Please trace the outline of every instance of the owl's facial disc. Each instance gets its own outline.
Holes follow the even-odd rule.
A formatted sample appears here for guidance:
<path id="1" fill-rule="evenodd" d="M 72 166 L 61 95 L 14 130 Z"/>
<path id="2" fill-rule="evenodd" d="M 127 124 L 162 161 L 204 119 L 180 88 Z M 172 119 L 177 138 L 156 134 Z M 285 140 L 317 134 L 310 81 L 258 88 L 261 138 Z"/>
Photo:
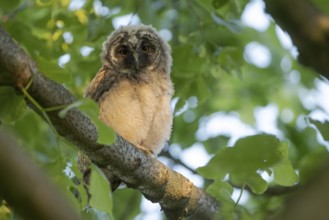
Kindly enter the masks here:
<path id="1" fill-rule="evenodd" d="M 118 44 L 112 48 L 111 55 L 112 59 L 112 63 L 116 65 L 118 70 L 124 73 L 134 73 L 138 74 L 143 72 L 143 70 L 152 70 L 156 68 L 158 64 L 157 59 L 159 54 L 157 53 L 158 49 L 156 46 L 156 44 L 149 39 L 144 37 L 138 40 L 137 37 L 132 37 L 127 40 L 123 39 L 119 40 Z"/>

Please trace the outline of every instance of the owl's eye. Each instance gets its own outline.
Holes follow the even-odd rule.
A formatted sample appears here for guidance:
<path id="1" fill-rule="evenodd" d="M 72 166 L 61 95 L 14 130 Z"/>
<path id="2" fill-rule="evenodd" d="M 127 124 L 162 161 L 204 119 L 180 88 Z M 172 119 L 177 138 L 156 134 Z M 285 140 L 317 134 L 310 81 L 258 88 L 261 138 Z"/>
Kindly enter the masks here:
<path id="1" fill-rule="evenodd" d="M 151 45 L 147 44 L 144 44 L 141 49 L 142 49 L 143 52 L 149 52 L 151 49 Z"/>
<path id="2" fill-rule="evenodd" d="M 129 50 L 127 46 L 122 46 L 118 49 L 118 53 L 122 55 L 122 56 L 126 56 L 129 52 Z"/>

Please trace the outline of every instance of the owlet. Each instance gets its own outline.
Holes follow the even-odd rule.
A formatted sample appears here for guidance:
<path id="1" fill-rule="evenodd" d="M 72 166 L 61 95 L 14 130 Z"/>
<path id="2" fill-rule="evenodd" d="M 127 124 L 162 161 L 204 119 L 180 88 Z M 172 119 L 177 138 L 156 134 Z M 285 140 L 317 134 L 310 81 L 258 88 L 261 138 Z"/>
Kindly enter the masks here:
<path id="1" fill-rule="evenodd" d="M 128 25 L 120 28 L 114 31 L 103 44 L 103 49 L 101 57 L 102 61 L 102 66 L 87 88 L 86 95 L 98 103 L 100 110 L 100 119 L 108 125 L 113 128 L 116 133 L 132 144 L 144 151 L 151 152 L 156 155 L 160 152 L 169 138 L 171 133 L 172 123 L 172 114 L 170 106 L 170 102 L 173 92 L 173 86 L 170 77 L 170 70 L 172 62 L 170 47 L 151 26 L 141 25 Z"/>

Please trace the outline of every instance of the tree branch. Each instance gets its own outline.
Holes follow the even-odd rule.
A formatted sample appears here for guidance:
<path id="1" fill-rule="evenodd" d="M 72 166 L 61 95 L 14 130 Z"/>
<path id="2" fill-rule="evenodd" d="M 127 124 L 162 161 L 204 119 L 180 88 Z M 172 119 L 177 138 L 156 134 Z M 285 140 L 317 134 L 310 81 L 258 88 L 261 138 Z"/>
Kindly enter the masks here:
<path id="1" fill-rule="evenodd" d="M 91 120 L 76 109 L 70 109 L 64 118 L 59 118 L 57 110 L 47 113 L 49 118 L 59 134 L 64 138 L 74 144 L 90 158 L 92 162 L 101 167 L 107 177 L 111 173 L 117 176 L 130 187 L 137 189 L 147 198 L 153 202 L 159 202 L 168 219 L 179 219 L 183 216 L 189 216 L 190 219 L 212 219 L 215 213 L 218 209 L 218 205 L 216 201 L 202 190 L 196 187 L 187 179 L 181 175 L 169 169 L 159 161 L 146 155 L 120 137 L 118 137 L 115 143 L 110 146 L 102 145 L 97 143 L 97 131 Z M 44 108 L 58 106 L 71 103 L 75 101 L 75 97 L 61 85 L 48 79 L 38 71 L 33 62 L 0 26 L 0 66 L 5 70 L 0 77 L 0 84 L 9 84 L 16 87 L 20 87 L 25 86 L 31 77 L 33 81 L 28 90 L 29 94 Z"/>
<path id="2" fill-rule="evenodd" d="M 44 176 L 39 168 L 32 164 L 24 154 L 19 149 L 15 143 L 7 137 L 9 136 L 0 130 L 0 195 L 6 199 L 10 206 L 12 206 L 26 219 L 45 220 L 43 219 L 52 220 L 56 220 L 60 219 L 67 220 L 75 220 L 79 219 L 78 214 L 73 211 L 73 207 L 64 199 L 53 184 L 48 180 Z"/>
<path id="3" fill-rule="evenodd" d="M 291 36 L 292 40 L 297 47 L 299 52 L 299 56 L 298 58 L 301 63 L 312 68 L 325 77 L 329 79 L 329 17 L 324 14 L 308 0 L 264 0 L 266 5 L 266 10 L 282 28 L 284 30 Z"/>

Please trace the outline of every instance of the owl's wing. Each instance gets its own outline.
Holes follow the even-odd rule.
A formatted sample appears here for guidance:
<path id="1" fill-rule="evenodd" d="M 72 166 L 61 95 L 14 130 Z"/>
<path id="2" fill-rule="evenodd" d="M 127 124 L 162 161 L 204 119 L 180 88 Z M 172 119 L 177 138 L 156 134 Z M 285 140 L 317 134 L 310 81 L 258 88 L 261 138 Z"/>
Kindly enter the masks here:
<path id="1" fill-rule="evenodd" d="M 98 72 L 94 78 L 92 80 L 88 86 L 86 91 L 85 96 L 94 100 L 97 102 L 105 92 L 110 90 L 114 83 L 116 79 L 116 74 L 111 73 L 110 69 L 103 67 L 98 71 Z"/>

